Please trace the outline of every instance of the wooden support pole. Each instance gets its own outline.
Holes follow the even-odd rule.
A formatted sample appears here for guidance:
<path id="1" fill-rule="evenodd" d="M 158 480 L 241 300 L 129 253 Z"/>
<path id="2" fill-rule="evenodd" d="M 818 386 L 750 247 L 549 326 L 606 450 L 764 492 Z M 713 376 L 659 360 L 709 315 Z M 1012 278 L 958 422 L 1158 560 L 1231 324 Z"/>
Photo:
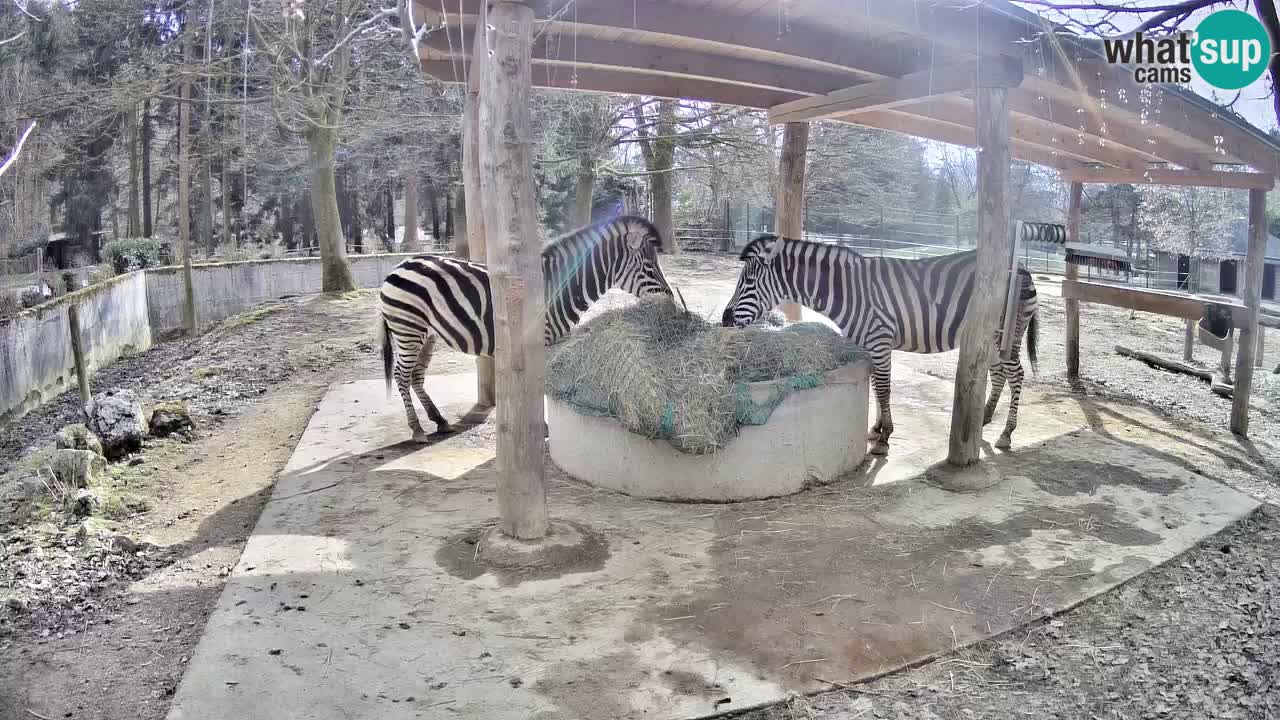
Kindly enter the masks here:
<path id="1" fill-rule="evenodd" d="M 73 303 L 68 306 L 69 331 L 74 365 L 82 407 L 87 407 L 91 400 L 89 377 L 84 356 L 78 305 Z"/>
<path id="2" fill-rule="evenodd" d="M 481 193 L 490 273 L 495 309 L 495 356 L 499 528 L 505 535 L 526 541 L 545 537 L 548 524 L 544 483 L 544 406 L 545 352 L 543 335 L 545 296 L 533 174 L 530 119 L 532 8 L 522 3 L 505 1 L 492 4 L 488 16 L 488 57 L 482 79 L 478 115 Z"/>
<path id="3" fill-rule="evenodd" d="M 1194 320 L 1186 319 L 1184 331 L 1183 358 L 1184 362 L 1192 362 L 1194 353 L 1195 331 L 1196 324 Z"/>
<path id="4" fill-rule="evenodd" d="M 775 214 L 775 234 L 784 237 L 799 239 L 803 237 L 804 201 L 807 144 L 810 126 L 805 122 L 787 122 L 784 127 L 783 141 L 779 163 L 778 184 Z M 781 309 L 788 323 L 801 321 L 801 306 L 796 303 L 784 303 Z"/>
<path id="5" fill-rule="evenodd" d="M 1247 437 L 1249 422 L 1249 403 L 1255 357 L 1255 345 L 1258 334 L 1265 251 L 1267 239 L 1266 190 L 1256 189 L 1249 192 L 1249 240 L 1245 268 L 1242 298 L 1247 310 L 1247 319 L 1235 329 L 1239 336 L 1240 347 L 1236 359 L 1236 371 L 1230 427 L 1233 433 Z"/>
<path id="6" fill-rule="evenodd" d="M 1265 356 L 1265 339 L 1266 327 L 1260 324 L 1257 327 L 1256 344 L 1255 367 L 1263 367 Z"/>
<path id="7" fill-rule="evenodd" d="M 486 60 L 485 33 L 477 33 L 474 37 L 473 60 L 470 66 L 464 105 L 462 136 L 462 164 L 466 210 L 465 218 L 467 258 L 474 262 L 488 264 L 484 217 L 484 204 L 481 191 L 480 167 L 479 93 Z M 487 408 L 495 405 L 494 359 L 490 357 L 477 357 L 477 404 Z"/>
<path id="8" fill-rule="evenodd" d="M 1068 298 L 1065 302 L 1066 328 L 1065 351 L 1066 369 L 1068 380 L 1077 380 L 1079 376 L 1079 345 L 1080 301 Z M 1067 220 L 1067 242 L 1075 244 L 1080 242 L 1080 229 L 1082 213 L 1083 182 L 1074 181 L 1069 184 L 1069 202 Z M 1065 267 L 1065 278 L 1069 280 L 1077 280 L 1079 276 L 1078 265 L 1068 262 Z"/>
<path id="9" fill-rule="evenodd" d="M 1007 273 L 1010 243 L 1007 191 L 1010 159 L 1009 134 L 1008 89 L 1001 87 L 984 87 L 977 90 L 977 190 L 978 204 L 977 227 L 977 265 L 973 288 L 959 340 L 959 359 L 956 375 L 948 458 L 950 464 L 963 467 L 976 463 L 980 458 L 980 445 L 988 368 L 1004 298 L 1004 279 Z"/>

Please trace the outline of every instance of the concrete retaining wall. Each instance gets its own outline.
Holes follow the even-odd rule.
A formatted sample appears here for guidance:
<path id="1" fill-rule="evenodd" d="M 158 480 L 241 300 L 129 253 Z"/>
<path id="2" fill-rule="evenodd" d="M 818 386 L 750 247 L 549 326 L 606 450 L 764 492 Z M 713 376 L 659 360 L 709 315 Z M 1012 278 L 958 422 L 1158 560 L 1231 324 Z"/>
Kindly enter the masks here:
<path id="1" fill-rule="evenodd" d="M 76 386 L 67 310 L 73 303 L 79 307 L 84 352 L 90 374 L 125 354 L 144 351 L 151 346 L 153 334 L 183 328 L 181 267 L 168 267 L 128 273 L 22 312 L 6 325 L 0 325 L 0 425 L 11 421 Z M 321 292 L 321 269 L 319 257 L 196 265 L 192 270 L 200 324 L 204 328 L 265 302 L 288 296 L 313 294 Z M 411 254 L 351 255 L 349 259 L 356 286 L 375 289 L 397 264 Z"/>
<path id="2" fill-rule="evenodd" d="M 151 346 L 152 338 L 148 314 L 147 279 L 144 272 L 133 272 L 67 295 L 19 314 L 9 323 L 0 327 L 0 424 L 15 418 L 76 386 L 68 316 L 71 305 L 78 307 L 85 360 L 91 373 L 124 355 L 146 350 Z"/>
<path id="3" fill-rule="evenodd" d="M 321 268 L 319 258 L 297 258 L 197 265 L 193 267 L 193 280 L 197 304 L 198 323 L 204 327 L 241 313 L 263 302 L 289 296 L 320 293 L 321 289 Z M 180 266 L 147 270 L 147 291 L 151 328 L 157 333 L 183 328 L 183 280 Z M 376 288 L 393 268 L 411 254 L 349 255 L 352 274 L 358 288 Z"/>

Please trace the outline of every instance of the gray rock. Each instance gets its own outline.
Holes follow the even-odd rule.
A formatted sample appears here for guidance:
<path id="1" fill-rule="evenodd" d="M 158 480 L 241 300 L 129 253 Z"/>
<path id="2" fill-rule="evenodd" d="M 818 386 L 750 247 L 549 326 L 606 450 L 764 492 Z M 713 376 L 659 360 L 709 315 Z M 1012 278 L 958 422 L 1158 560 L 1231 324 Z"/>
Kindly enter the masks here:
<path id="1" fill-rule="evenodd" d="M 57 480 L 64 485 L 74 488 L 84 488 L 101 484 L 106 479 L 107 469 L 106 460 L 98 453 L 88 450 L 60 449 L 54 451 L 49 462 L 49 466 Z"/>
<path id="2" fill-rule="evenodd" d="M 74 495 L 69 497 L 67 501 L 67 509 L 78 517 L 86 517 L 99 512 L 102 506 L 102 499 L 95 491 L 87 489 L 79 489 Z"/>
<path id="3" fill-rule="evenodd" d="M 86 408 L 86 414 L 88 418 L 87 427 L 98 436 L 101 441 L 105 456 L 109 459 L 116 460 L 141 448 L 142 442 L 148 431 L 147 422 L 140 403 L 131 391 L 123 391 L 110 395 L 94 398 Z"/>
<path id="4" fill-rule="evenodd" d="M 83 424 L 78 423 L 65 426 L 55 435 L 55 446 L 59 449 L 89 450 L 98 454 L 103 454 L 103 447 L 99 438 Z"/>
<path id="5" fill-rule="evenodd" d="M 172 402 L 158 405 L 153 409 L 150 419 L 150 431 L 153 437 L 165 437 L 176 434 L 190 435 L 194 429 L 194 424 L 191 418 L 188 406 L 181 402 Z"/>

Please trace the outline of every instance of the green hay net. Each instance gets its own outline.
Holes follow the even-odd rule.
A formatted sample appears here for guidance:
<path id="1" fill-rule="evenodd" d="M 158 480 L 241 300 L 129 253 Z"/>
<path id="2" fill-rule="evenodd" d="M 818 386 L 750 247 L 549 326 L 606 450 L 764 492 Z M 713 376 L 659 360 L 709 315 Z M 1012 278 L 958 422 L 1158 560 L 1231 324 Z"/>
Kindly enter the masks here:
<path id="1" fill-rule="evenodd" d="M 791 392 L 821 386 L 827 372 L 866 357 L 866 352 L 821 323 L 800 323 L 784 328 L 762 324 L 743 329 L 724 329 L 684 310 L 663 297 L 605 313 L 579 327 L 567 339 L 548 349 L 547 393 L 584 415 L 615 417 L 632 431 L 650 438 L 664 438 L 683 453 L 712 453 L 737 434 L 739 426 L 765 424 L 773 411 Z M 746 384 L 772 380 L 771 393 L 762 401 L 753 398 Z"/>

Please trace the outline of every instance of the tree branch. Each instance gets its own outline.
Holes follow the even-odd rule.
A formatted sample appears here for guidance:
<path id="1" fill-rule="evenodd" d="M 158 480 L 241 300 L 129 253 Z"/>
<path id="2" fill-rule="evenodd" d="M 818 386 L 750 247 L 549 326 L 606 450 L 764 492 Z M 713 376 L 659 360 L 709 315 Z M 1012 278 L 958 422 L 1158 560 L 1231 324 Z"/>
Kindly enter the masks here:
<path id="1" fill-rule="evenodd" d="M 0 176 L 3 176 L 16 162 L 21 152 L 26 141 L 37 125 L 34 119 L 20 137 L 12 152 L 9 157 L 4 160 L 3 164 L 0 164 Z"/>
<path id="2" fill-rule="evenodd" d="M 26 33 L 25 29 L 24 31 L 18 33 L 18 34 L 6 39 L 0 41 L 0 46 L 16 41 L 22 38 Z"/>

